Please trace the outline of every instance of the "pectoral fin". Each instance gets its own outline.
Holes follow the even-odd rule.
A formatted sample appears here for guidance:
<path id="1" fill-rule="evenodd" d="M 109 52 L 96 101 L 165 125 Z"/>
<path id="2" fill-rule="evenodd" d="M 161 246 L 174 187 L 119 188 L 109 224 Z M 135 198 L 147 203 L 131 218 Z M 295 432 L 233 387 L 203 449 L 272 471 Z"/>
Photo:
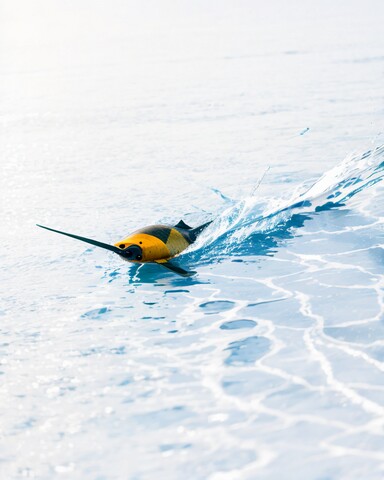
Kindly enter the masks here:
<path id="1" fill-rule="evenodd" d="M 173 272 L 182 276 L 187 277 L 188 277 L 193 275 L 197 273 L 194 271 L 188 271 L 170 262 L 166 261 L 155 261 L 155 263 L 164 267 Z"/>

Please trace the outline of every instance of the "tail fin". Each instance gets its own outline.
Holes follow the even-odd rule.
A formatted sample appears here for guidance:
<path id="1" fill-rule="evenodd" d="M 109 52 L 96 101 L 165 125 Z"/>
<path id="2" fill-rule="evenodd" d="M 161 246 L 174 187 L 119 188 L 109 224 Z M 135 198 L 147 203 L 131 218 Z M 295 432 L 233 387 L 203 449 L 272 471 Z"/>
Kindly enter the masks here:
<path id="1" fill-rule="evenodd" d="M 199 226 L 190 230 L 188 232 L 192 241 L 195 241 L 202 231 L 206 229 L 213 221 L 212 219 L 211 221 L 210 221 Z"/>

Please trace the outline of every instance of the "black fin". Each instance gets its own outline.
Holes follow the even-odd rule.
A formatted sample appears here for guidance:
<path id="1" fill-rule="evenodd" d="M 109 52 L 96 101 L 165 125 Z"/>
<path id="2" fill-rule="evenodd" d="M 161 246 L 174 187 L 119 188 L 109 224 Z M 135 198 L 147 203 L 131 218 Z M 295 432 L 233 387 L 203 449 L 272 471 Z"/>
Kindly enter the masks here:
<path id="1" fill-rule="evenodd" d="M 98 241 L 72 234 L 57 230 L 37 224 L 36 224 L 38 227 L 67 236 L 71 237 L 90 244 L 96 246 L 112 251 L 115 253 L 122 254 L 122 251 L 116 247 L 108 244 L 103 243 Z"/>
<path id="2" fill-rule="evenodd" d="M 190 230 L 189 234 L 192 242 L 194 242 L 200 233 L 212 223 L 212 221 L 210 221 L 206 223 L 199 226 L 195 228 Z"/>
<path id="3" fill-rule="evenodd" d="M 193 228 L 189 226 L 182 220 L 180 220 L 178 224 L 175 225 L 176 228 L 178 228 L 190 230 Z"/>
<path id="4" fill-rule="evenodd" d="M 192 271 L 188 271 L 184 269 L 169 262 L 159 262 L 155 261 L 155 263 L 164 267 L 173 272 L 182 276 L 187 277 L 191 276 L 197 273 L 198 272 Z"/>

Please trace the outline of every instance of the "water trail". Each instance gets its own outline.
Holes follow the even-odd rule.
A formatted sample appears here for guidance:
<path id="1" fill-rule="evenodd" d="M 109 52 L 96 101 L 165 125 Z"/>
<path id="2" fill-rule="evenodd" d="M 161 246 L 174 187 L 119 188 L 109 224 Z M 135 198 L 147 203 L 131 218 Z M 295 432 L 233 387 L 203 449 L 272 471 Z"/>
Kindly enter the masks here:
<path id="1" fill-rule="evenodd" d="M 226 207 L 217 216 L 209 229 L 203 233 L 194 245 L 182 256 L 185 261 L 191 261 L 203 263 L 207 260 L 217 259 L 232 255 L 265 255 L 272 254 L 283 238 L 291 238 L 295 229 L 301 227 L 307 219 L 319 212 L 342 206 L 353 196 L 364 189 L 380 181 L 384 176 L 384 144 L 361 154 L 351 154 L 341 163 L 324 174 L 310 187 L 303 184 L 296 188 L 289 198 L 284 197 L 261 199 L 253 194 Z"/>

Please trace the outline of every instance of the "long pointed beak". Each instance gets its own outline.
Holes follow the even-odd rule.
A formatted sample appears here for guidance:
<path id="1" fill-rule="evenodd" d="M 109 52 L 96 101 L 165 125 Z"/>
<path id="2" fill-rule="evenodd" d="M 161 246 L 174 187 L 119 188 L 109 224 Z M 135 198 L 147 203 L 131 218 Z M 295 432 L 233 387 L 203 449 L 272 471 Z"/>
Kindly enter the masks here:
<path id="1" fill-rule="evenodd" d="M 57 230 L 37 224 L 36 224 L 38 227 L 54 232 L 74 238 L 89 244 L 103 248 L 119 254 L 124 256 L 124 251 L 114 246 L 100 242 L 95 240 L 80 236 L 72 234 Z"/>

